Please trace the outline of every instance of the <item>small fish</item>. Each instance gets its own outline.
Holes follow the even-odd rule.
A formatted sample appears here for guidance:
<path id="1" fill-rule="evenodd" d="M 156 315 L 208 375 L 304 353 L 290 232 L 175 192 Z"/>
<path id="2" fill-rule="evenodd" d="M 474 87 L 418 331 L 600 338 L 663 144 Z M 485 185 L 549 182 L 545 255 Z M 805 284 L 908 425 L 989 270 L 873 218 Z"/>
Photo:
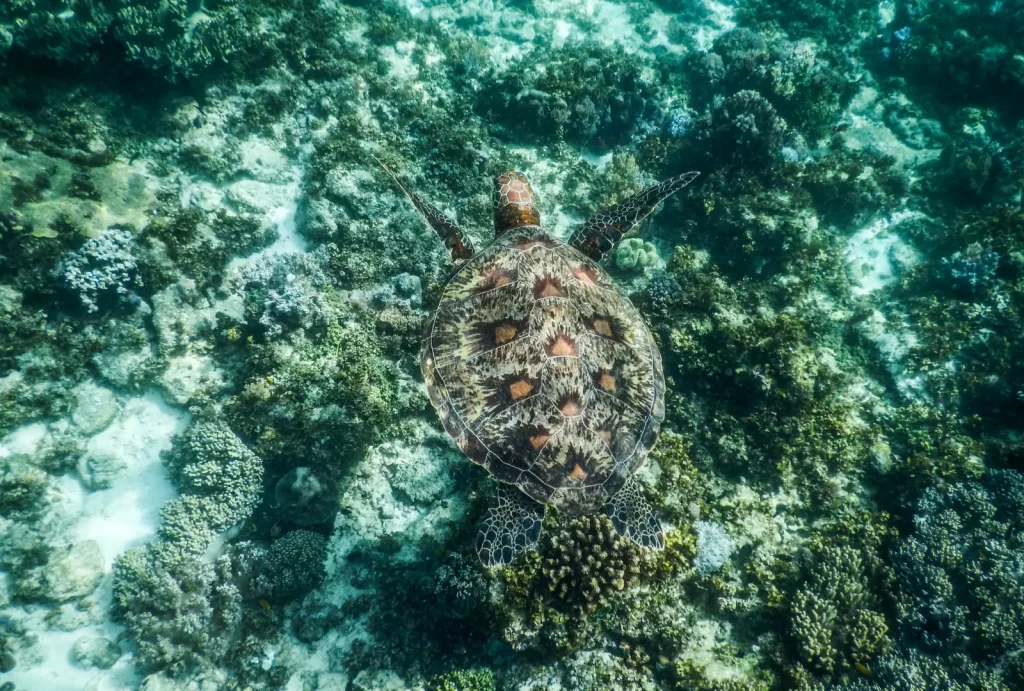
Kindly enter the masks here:
<path id="1" fill-rule="evenodd" d="M 860 662 L 856 662 L 855 667 L 859 673 L 865 677 L 870 677 L 871 675 L 870 669 L 864 664 Z"/>
<path id="2" fill-rule="evenodd" d="M 843 120 L 836 123 L 831 126 L 832 133 L 836 133 L 845 132 L 849 128 L 851 123 L 847 121 Z"/>
<path id="3" fill-rule="evenodd" d="M 257 602 L 261 608 L 268 612 L 272 610 L 272 605 L 266 600 L 262 599 Z"/>

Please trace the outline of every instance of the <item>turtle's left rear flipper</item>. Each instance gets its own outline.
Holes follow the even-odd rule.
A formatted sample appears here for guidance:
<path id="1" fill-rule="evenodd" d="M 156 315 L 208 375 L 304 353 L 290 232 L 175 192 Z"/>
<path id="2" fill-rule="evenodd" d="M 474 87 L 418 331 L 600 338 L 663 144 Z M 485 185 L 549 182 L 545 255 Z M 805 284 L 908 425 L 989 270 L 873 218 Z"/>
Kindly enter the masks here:
<path id="1" fill-rule="evenodd" d="M 518 488 L 500 483 L 496 496 L 485 517 L 477 541 L 477 549 L 480 560 L 487 567 L 503 566 L 509 564 L 520 553 L 526 550 L 536 548 L 540 537 L 544 513 L 543 506 L 526 497 Z"/>
<path id="2" fill-rule="evenodd" d="M 449 253 L 452 262 L 457 264 L 472 257 L 475 251 L 471 240 L 455 221 L 443 213 L 403 183 L 394 172 L 375 156 L 372 157 L 409 199 L 431 227 L 442 240 Z"/>
<path id="3" fill-rule="evenodd" d="M 619 535 L 641 546 L 660 550 L 664 547 L 665 537 L 658 517 L 655 511 L 646 500 L 635 480 L 631 478 L 609 501 L 605 509 Z"/>
<path id="4" fill-rule="evenodd" d="M 573 247 L 593 260 L 598 261 L 645 218 L 653 212 L 658 205 L 668 197 L 692 182 L 701 173 L 693 171 L 681 174 L 645 189 L 615 206 L 598 213 L 571 235 L 569 242 Z"/>

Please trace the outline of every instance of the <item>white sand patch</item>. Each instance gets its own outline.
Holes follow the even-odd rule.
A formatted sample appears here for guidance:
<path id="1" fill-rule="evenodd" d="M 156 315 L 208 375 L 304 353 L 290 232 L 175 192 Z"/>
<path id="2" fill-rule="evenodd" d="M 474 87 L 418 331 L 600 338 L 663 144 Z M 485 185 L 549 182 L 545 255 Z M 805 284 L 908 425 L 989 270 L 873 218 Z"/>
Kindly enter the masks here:
<path id="1" fill-rule="evenodd" d="M 48 610 L 38 609 L 26 617 L 18 617 L 36 636 L 36 644 L 32 649 L 33 659 L 27 660 L 20 655 L 17 667 L 0 678 L 4 682 L 12 682 L 20 691 L 131 691 L 138 688 L 140 680 L 135 670 L 131 654 L 125 654 L 108 670 L 84 669 L 72 662 L 71 650 L 75 642 L 83 637 L 102 636 L 115 642 L 123 628 L 110 622 L 86 627 L 71 632 L 47 630 L 44 618 Z M 108 611 L 110 600 L 110 587 L 107 583 L 104 609 Z"/>
<path id="2" fill-rule="evenodd" d="M 172 436 L 184 430 L 190 419 L 186 412 L 168 406 L 157 391 L 153 390 L 142 396 L 128 400 L 119 419 L 104 431 L 89 440 L 87 451 L 114 456 L 125 464 L 110 488 L 82 495 L 80 517 L 73 532 L 75 542 L 94 540 L 99 544 L 108 570 L 116 556 L 127 549 L 151 541 L 160 525 L 159 511 L 164 502 L 175 497 L 176 492 L 160 459 L 161 452 L 169 448 Z"/>
<path id="3" fill-rule="evenodd" d="M 94 606 L 83 610 L 84 625 L 70 631 L 49 628 L 52 609 L 45 607 L 7 609 L 3 613 L 24 623 L 34 639 L 34 644 L 18 652 L 18 666 L 2 677 L 24 691 L 126 691 L 138 688 L 140 681 L 127 648 L 111 669 L 84 668 L 73 661 L 71 647 L 81 638 L 104 637 L 116 643 L 124 628 L 109 620 L 112 600 L 112 563 L 124 550 L 153 540 L 160 523 L 159 511 L 164 502 L 177 496 L 159 454 L 170 446 L 172 436 L 183 430 L 189 422 L 189 413 L 168 406 L 156 389 L 124 402 L 118 417 L 103 431 L 89 439 L 86 452 L 115 457 L 123 466 L 108 489 L 87 493 L 73 476 L 53 477 L 51 491 L 58 497 L 51 509 L 61 517 L 59 524 L 68 525 L 67 535 L 54 535 L 54 541 L 78 544 L 92 540 L 100 547 L 105 573 L 95 591 L 84 599 Z M 35 451 L 43 441 L 46 427 L 35 423 L 16 430 L 0 443 L 0 456 Z"/>
<path id="4" fill-rule="evenodd" d="M 903 269 L 920 261 L 920 254 L 904 241 L 896 232 L 896 227 L 905 220 L 922 217 L 922 213 L 909 211 L 900 211 L 887 218 L 879 219 L 857 232 L 848 240 L 845 255 L 854 295 L 867 295 L 895 281 Z"/>
<path id="5" fill-rule="evenodd" d="M 46 435 L 48 430 L 43 423 L 33 423 L 18 428 L 0 441 L 0 458 L 5 458 L 14 455 L 30 455 L 34 453 Z"/>
<path id="6" fill-rule="evenodd" d="M 710 51 L 714 42 L 722 33 L 733 29 L 736 25 L 733 19 L 734 8 L 716 0 L 704 0 L 704 4 L 711 15 L 709 19 L 711 26 L 703 25 L 697 28 L 694 38 L 699 51 Z"/>

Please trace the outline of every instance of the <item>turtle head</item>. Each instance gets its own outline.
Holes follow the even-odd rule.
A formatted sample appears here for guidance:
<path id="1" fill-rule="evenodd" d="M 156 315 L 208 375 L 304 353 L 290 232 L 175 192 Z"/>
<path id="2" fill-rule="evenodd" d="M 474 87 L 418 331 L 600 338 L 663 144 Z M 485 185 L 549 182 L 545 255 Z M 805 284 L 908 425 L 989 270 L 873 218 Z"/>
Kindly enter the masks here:
<path id="1" fill-rule="evenodd" d="M 528 225 L 540 225 L 540 215 L 535 203 L 534 194 L 529 182 L 523 173 L 515 171 L 506 171 L 496 177 L 494 186 L 495 230 L 496 237 L 512 229 Z"/>

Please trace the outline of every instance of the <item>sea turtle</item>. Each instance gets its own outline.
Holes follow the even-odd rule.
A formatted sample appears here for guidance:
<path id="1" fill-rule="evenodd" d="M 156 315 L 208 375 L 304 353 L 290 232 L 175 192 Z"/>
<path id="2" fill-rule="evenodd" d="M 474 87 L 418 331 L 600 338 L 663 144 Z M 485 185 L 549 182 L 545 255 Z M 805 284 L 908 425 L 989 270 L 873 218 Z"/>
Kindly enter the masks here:
<path id="1" fill-rule="evenodd" d="M 378 161 L 443 241 L 455 266 L 422 340 L 421 367 L 431 401 L 446 430 L 469 459 L 487 469 L 499 482 L 497 497 L 488 510 L 476 544 L 480 558 L 487 567 L 508 564 L 518 553 L 537 546 L 545 505 L 574 516 L 606 510 L 617 532 L 641 546 L 660 549 L 665 543 L 659 519 L 631 479 L 655 443 L 664 414 L 664 378 L 659 350 L 638 312 L 597 262 L 666 198 L 694 180 L 700 173 L 687 172 L 648 188 L 588 220 L 564 242 L 542 228 L 533 190 L 522 172 L 503 171 L 494 181 L 495 238 L 479 252 L 459 226 L 401 181 L 388 167 Z"/>

